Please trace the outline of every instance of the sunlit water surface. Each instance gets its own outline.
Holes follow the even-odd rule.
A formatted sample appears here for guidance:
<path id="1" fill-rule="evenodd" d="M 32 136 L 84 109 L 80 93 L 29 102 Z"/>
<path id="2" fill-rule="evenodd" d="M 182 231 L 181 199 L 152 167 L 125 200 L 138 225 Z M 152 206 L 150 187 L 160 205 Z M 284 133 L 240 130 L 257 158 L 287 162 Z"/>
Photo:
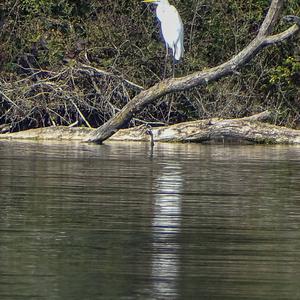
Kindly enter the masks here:
<path id="1" fill-rule="evenodd" d="M 92 299 L 300 299 L 300 147 L 290 146 L 217 146 L 163 144 L 155 146 L 152 154 L 148 144 L 109 143 L 101 146 L 78 144 L 51 144 L 0 142 L 0 300 L 54 299 L 75 300 Z"/>

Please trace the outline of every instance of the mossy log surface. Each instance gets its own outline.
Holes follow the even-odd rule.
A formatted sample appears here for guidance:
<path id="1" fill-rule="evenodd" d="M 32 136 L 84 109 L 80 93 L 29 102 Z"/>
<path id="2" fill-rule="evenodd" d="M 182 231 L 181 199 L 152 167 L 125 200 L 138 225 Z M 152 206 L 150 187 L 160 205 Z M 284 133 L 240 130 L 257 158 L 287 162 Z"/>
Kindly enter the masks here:
<path id="1" fill-rule="evenodd" d="M 214 119 L 200 120 L 188 122 L 167 126 L 150 128 L 144 125 L 132 128 L 119 130 L 116 134 L 111 137 L 108 141 L 149 141 L 152 134 L 154 142 L 183 142 L 206 143 L 249 143 L 272 144 L 300 144 L 300 130 L 291 129 L 264 123 L 272 114 L 267 111 L 252 116 L 238 119 Z M 51 127 L 34 129 L 13 133 L 8 133 L 0 135 L 0 139 L 52 140 L 63 141 L 78 141 L 85 142 L 88 135 L 96 129 L 84 128 L 85 127 L 76 128 L 64 127 L 60 126 L 58 127 Z"/>

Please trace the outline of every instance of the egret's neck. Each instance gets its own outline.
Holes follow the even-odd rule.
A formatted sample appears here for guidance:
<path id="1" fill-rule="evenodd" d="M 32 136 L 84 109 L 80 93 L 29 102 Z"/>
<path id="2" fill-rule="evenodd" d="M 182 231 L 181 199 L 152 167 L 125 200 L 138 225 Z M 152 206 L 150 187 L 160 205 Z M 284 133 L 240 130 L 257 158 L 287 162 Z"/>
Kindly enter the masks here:
<path id="1" fill-rule="evenodd" d="M 158 4 L 158 6 L 169 6 L 170 5 L 168 0 L 160 0 Z"/>
<path id="2" fill-rule="evenodd" d="M 170 5 L 168 1 L 169 0 L 160 0 L 160 1 L 157 6 L 156 11 L 157 18 L 159 19 L 162 24 L 165 18 L 164 17 L 164 16 L 166 13 Z"/>

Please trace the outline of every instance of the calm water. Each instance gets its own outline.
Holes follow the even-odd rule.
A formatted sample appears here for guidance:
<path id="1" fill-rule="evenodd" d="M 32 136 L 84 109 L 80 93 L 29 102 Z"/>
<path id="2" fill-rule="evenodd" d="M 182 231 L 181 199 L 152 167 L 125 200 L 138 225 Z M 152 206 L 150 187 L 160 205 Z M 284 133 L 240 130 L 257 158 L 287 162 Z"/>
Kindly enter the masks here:
<path id="1" fill-rule="evenodd" d="M 127 299 L 300 299 L 300 147 L 272 146 L 246 146 L 156 145 L 152 154 L 147 144 L 107 144 L 102 146 L 73 144 L 42 144 L 9 142 L 0 142 L 0 300 L 57 299 L 69 300 Z"/>

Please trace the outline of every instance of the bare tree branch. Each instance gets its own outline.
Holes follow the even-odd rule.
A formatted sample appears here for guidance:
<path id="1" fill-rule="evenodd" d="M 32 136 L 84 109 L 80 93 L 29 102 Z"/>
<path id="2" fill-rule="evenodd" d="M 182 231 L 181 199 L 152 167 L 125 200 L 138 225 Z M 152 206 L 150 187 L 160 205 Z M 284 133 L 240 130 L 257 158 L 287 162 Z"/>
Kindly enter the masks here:
<path id="1" fill-rule="evenodd" d="M 13 101 L 5 94 L 0 90 L 0 95 L 2 95 L 2 96 L 7 102 L 11 103 L 11 104 L 19 109 L 21 108 Z"/>
<path id="2" fill-rule="evenodd" d="M 297 24 L 300 25 L 300 17 L 292 15 L 288 15 L 283 18 L 283 19 L 288 22 L 292 22 Z"/>
<path id="3" fill-rule="evenodd" d="M 259 30 L 258 36 L 263 36 L 271 34 L 282 10 L 284 0 L 273 0 L 271 4 L 267 14 Z"/>
<path id="4" fill-rule="evenodd" d="M 300 25 L 296 24 L 283 32 L 270 36 L 268 35 L 272 30 L 279 16 L 283 4 L 283 0 L 273 0 L 257 36 L 249 45 L 228 61 L 218 66 L 191 74 L 180 78 L 169 78 L 158 83 L 146 90 L 141 91 L 140 93 L 124 106 L 122 110 L 95 131 L 91 133 L 86 141 L 91 142 L 101 143 L 127 124 L 135 114 L 141 111 L 146 105 L 167 94 L 190 89 L 197 86 L 204 85 L 221 78 L 235 73 L 237 69 L 241 67 L 251 60 L 257 53 L 267 46 L 283 41 L 290 37 L 299 31 Z"/>
<path id="5" fill-rule="evenodd" d="M 269 36 L 266 37 L 264 43 L 267 45 L 271 45 L 282 41 L 287 39 L 292 36 L 299 31 L 299 25 L 295 25 L 297 24 L 294 25 L 286 30 L 278 34 L 273 35 Z"/>
<path id="6" fill-rule="evenodd" d="M 125 84 L 138 91 L 144 90 L 145 89 L 141 86 L 133 82 L 123 78 L 114 74 L 100 69 L 89 65 L 83 64 L 81 64 L 81 68 L 78 69 L 78 71 L 80 71 L 84 73 L 88 73 L 90 75 L 91 72 L 95 75 L 110 76 L 108 77 L 116 78 L 124 82 Z"/>

